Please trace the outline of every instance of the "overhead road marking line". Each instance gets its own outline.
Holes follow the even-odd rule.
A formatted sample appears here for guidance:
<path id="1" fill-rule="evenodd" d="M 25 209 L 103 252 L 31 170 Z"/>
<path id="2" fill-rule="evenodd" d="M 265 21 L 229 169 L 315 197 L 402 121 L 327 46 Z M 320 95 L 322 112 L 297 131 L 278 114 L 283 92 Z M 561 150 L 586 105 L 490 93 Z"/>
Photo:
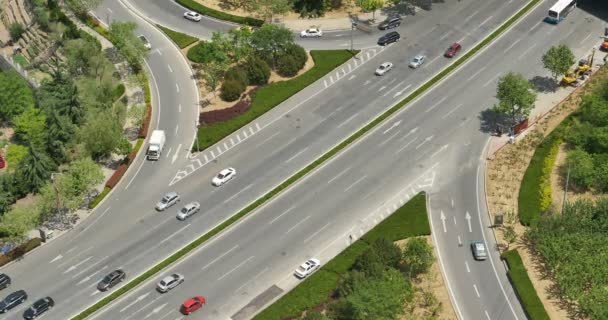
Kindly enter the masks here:
<path id="1" fill-rule="evenodd" d="M 175 84 L 177 92 L 179 93 L 180 89 L 179 91 L 179 87 L 177 83 Z"/>
<path id="2" fill-rule="evenodd" d="M 477 284 L 473 284 L 473 287 L 478 298 L 480 298 L 480 294 L 476 285 Z"/>
<path id="3" fill-rule="evenodd" d="M 124 319 L 126 320 L 132 317 L 136 314 L 137 314 L 143 310 L 147 309 L 148 307 L 152 305 L 159 299 L 163 297 L 162 295 L 160 296 L 159 296 L 143 306 L 127 317 Z"/>
<path id="4" fill-rule="evenodd" d="M 411 84 L 408 85 L 404 88 L 393 95 L 393 98 L 397 98 L 396 97 L 401 95 L 402 94 L 408 89 L 411 87 Z"/>
<path id="5" fill-rule="evenodd" d="M 432 135 L 428 137 L 423 140 L 420 144 L 415 147 L 416 150 L 423 146 L 424 144 L 433 139 L 434 135 Z"/>
<path id="6" fill-rule="evenodd" d="M 505 49 L 505 52 L 509 52 L 515 45 L 521 41 L 521 38 L 518 39 L 511 43 L 511 45 Z"/>
<path id="7" fill-rule="evenodd" d="M 105 259 L 109 258 L 109 256 L 105 256 L 96 262 L 85 268 L 79 272 L 72 276 L 72 279 L 74 279 L 76 278 L 85 272 L 86 272 L 94 267 L 105 260 Z"/>
<path id="8" fill-rule="evenodd" d="M 486 66 L 484 66 L 482 67 L 467 79 L 466 82 L 469 82 L 476 77 L 488 67 Z"/>
<path id="9" fill-rule="evenodd" d="M 427 67 L 437 60 L 438 58 L 439 60 L 440 56 L 437 56 L 431 60 L 427 63 L 425 63 L 422 67 L 422 68 L 426 68 Z"/>
<path id="10" fill-rule="evenodd" d="M 447 227 L 445 222 L 446 218 L 446 217 L 443 211 L 440 211 L 440 219 L 442 223 L 444 233 L 447 233 Z"/>
<path id="11" fill-rule="evenodd" d="M 327 184 L 329 184 L 340 177 L 341 176 L 352 168 L 353 167 L 348 167 L 342 171 L 329 180 L 328 180 Z"/>
<path id="12" fill-rule="evenodd" d="M 394 137 L 400 133 L 400 130 L 397 130 L 394 134 L 389 137 L 382 142 L 381 142 L 379 146 L 381 147 L 385 145 L 387 143 L 391 141 Z"/>
<path id="13" fill-rule="evenodd" d="M 170 73 L 173 73 L 173 71 L 170 65 L 167 65 L 168 68 Z"/>
<path id="14" fill-rule="evenodd" d="M 436 155 L 448 148 L 448 144 L 445 145 L 440 148 L 440 149 L 433 153 L 430 157 L 431 158 L 435 157 Z"/>
<path id="15" fill-rule="evenodd" d="M 204 270 L 218 261 L 222 258 L 227 255 L 231 252 L 235 250 L 240 246 L 236 245 L 229 250 L 225 252 L 211 261 L 203 267 L 202 266 L 201 270 Z"/>
<path id="16" fill-rule="evenodd" d="M 88 261 L 93 258 L 93 256 L 89 256 L 89 257 L 76 264 L 71 266 L 62 273 L 64 274 L 69 273 Z"/>
<path id="17" fill-rule="evenodd" d="M 490 16 L 482 22 L 478 27 L 479 28 L 480 28 L 491 19 L 494 17 L 492 16 Z"/>
<path id="18" fill-rule="evenodd" d="M 405 81 L 402 81 L 400 82 L 384 94 L 383 96 L 387 96 L 389 94 L 393 91 L 399 88 Z"/>
<path id="19" fill-rule="evenodd" d="M 478 10 L 474 12 L 465 19 L 464 22 L 465 24 L 469 21 L 477 14 L 481 11 L 479 10 Z"/>
<path id="20" fill-rule="evenodd" d="M 543 23 L 542 19 L 541 21 L 538 21 L 530 30 L 530 31 L 534 31 L 534 29 L 535 29 L 542 23 Z"/>
<path id="21" fill-rule="evenodd" d="M 259 147 L 266 143 L 267 142 L 280 133 L 281 132 L 275 132 L 275 133 L 261 142 L 258 146 Z"/>
<path id="22" fill-rule="evenodd" d="M 382 136 L 383 135 L 387 133 L 398 126 L 399 126 L 402 121 L 401 120 L 397 120 L 399 121 L 394 122 L 391 126 L 382 132 Z M 411 131 L 410 132 L 411 134 Z"/>
<path id="23" fill-rule="evenodd" d="M 175 236 L 180 233 L 191 225 L 192 224 L 187 224 L 187 225 L 181 228 L 172 234 L 161 241 L 160 244 L 162 244 L 166 242 Z"/>
<path id="24" fill-rule="evenodd" d="M 579 45 L 581 45 L 588 39 L 589 39 L 590 36 L 591 38 L 591 34 L 588 34 L 586 37 L 579 42 Z"/>
<path id="25" fill-rule="evenodd" d="M 451 31 L 449 31 L 445 33 L 440 39 L 440 41 L 442 41 L 449 37 L 451 33 Z"/>
<path id="26" fill-rule="evenodd" d="M 409 142 L 405 145 L 396 151 L 395 154 L 398 154 L 399 153 L 406 148 L 418 138 L 414 138 L 413 140 Z"/>
<path id="27" fill-rule="evenodd" d="M 385 89 L 386 87 L 387 86 L 383 86 L 377 90 L 379 91 L 379 92 Z"/>
<path id="28" fill-rule="evenodd" d="M 105 269 L 108 268 L 108 265 L 104 265 L 104 266 L 96 271 L 95 271 L 84 278 L 77 283 L 77 287 L 85 282 L 89 281 L 93 276 L 99 273 Z"/>
<path id="29" fill-rule="evenodd" d="M 448 117 L 454 112 L 458 109 L 464 105 L 462 104 L 460 104 L 458 105 L 443 116 L 442 115 L 442 119 L 444 119 Z"/>
<path id="30" fill-rule="evenodd" d="M 359 112 L 356 113 L 350 117 L 348 118 L 337 126 L 337 128 L 339 128 L 346 124 L 356 117 L 357 116 Z"/>
<path id="31" fill-rule="evenodd" d="M 120 308 L 119 313 L 121 313 L 123 312 L 140 301 L 146 298 L 150 293 L 151 292 L 148 292 L 138 297 L 130 303 L 121 309 Z"/>
<path id="32" fill-rule="evenodd" d="M 273 219 L 269 222 L 269 224 L 273 224 L 273 223 L 284 215 L 286 214 L 295 208 L 295 206 L 293 206 L 289 208 L 278 216 Z"/>
<path id="33" fill-rule="evenodd" d="M 482 87 L 485 87 L 496 80 L 497 78 L 501 76 L 501 74 L 499 73 L 494 76 L 483 85 Z"/>
<path id="34" fill-rule="evenodd" d="M 367 175 L 364 175 L 345 189 L 344 192 L 346 192 L 356 185 L 367 177 Z"/>
<path id="35" fill-rule="evenodd" d="M 470 273 L 470 268 L 467 261 L 465 259 L 465 266 L 467 273 Z"/>
<path id="36" fill-rule="evenodd" d="M 484 310 L 484 312 L 486 316 L 487 319 L 490 320 L 491 320 L 490 316 L 487 310 Z"/>
<path id="37" fill-rule="evenodd" d="M 241 267 L 243 265 L 247 263 L 251 260 L 255 258 L 254 256 L 250 256 L 249 258 L 242 262 L 238 265 L 232 269 L 228 272 L 223 275 L 219 278 L 216 280 L 220 281 L 221 280 L 233 272 L 237 269 Z"/>
<path id="38" fill-rule="evenodd" d="M 286 235 L 292 231 L 311 217 L 310 215 L 306 217 L 297 223 L 286 231 L 284 235 Z"/>
<path id="39" fill-rule="evenodd" d="M 306 243 L 307 243 L 315 237 L 332 223 L 329 222 L 315 232 L 310 236 L 303 241 Z"/>
<path id="40" fill-rule="evenodd" d="M 434 104 L 426 110 L 425 111 L 425 112 L 429 112 L 442 103 L 447 99 L 447 95 L 445 98 L 444 96 L 441 100 Z"/>
<path id="41" fill-rule="evenodd" d="M 289 163 L 290 162 L 294 159 L 296 158 L 307 150 L 309 148 L 308 146 L 306 147 L 288 159 L 287 159 L 285 163 Z"/>
<path id="42" fill-rule="evenodd" d="M 239 191 L 229 198 L 224 201 L 224 205 L 225 204 L 229 202 L 235 198 L 240 194 L 253 186 L 255 184 L 249 184 L 249 185 Z"/>

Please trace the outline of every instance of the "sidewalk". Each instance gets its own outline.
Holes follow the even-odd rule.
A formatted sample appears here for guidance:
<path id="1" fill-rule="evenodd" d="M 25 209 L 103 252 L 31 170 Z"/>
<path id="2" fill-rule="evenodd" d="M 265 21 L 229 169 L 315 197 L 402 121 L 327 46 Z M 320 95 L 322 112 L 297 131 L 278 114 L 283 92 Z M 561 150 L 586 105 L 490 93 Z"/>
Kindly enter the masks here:
<path id="1" fill-rule="evenodd" d="M 281 19 L 276 23 L 294 31 L 298 32 L 310 28 L 318 28 L 324 31 L 351 30 L 351 17 L 329 18 L 322 18 L 304 19 Z M 386 16 L 382 9 L 378 9 L 375 14 L 375 21 L 380 22 L 386 19 Z M 359 20 L 364 21 L 371 20 L 373 16 L 372 12 L 357 14 Z"/>

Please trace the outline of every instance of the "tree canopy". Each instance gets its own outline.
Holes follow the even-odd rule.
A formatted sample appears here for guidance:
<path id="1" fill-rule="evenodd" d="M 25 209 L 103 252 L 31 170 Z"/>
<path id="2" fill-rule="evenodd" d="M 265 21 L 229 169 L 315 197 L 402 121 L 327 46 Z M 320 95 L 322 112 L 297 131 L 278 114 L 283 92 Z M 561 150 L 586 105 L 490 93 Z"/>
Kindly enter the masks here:
<path id="1" fill-rule="evenodd" d="M 575 57 L 573 52 L 568 46 L 564 44 L 559 44 L 561 45 L 551 47 L 542 57 L 542 61 L 545 68 L 551 72 L 554 79 L 557 80 L 559 75 L 564 75 L 575 62 Z"/>
<path id="2" fill-rule="evenodd" d="M 23 79 L 15 72 L 0 72 L 0 98 L 0 120 L 9 121 L 26 110 L 34 106 L 34 100 L 32 90 L 24 79 Z"/>
<path id="3" fill-rule="evenodd" d="M 521 74 L 510 72 L 499 79 L 496 96 L 499 101 L 492 109 L 496 112 L 503 113 L 508 115 L 511 117 L 512 125 L 516 124 L 520 121 L 528 117 L 534 105 L 536 98 L 536 94 L 532 89 L 530 82 Z"/>

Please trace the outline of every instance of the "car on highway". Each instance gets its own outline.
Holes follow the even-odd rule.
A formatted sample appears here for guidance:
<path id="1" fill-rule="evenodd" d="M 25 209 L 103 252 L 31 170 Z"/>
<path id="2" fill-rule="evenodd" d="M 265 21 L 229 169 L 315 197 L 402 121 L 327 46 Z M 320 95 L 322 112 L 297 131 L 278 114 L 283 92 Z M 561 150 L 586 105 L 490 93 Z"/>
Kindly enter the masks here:
<path id="1" fill-rule="evenodd" d="M 381 76 L 388 72 L 393 68 L 393 64 L 390 62 L 384 62 L 376 69 L 375 74 L 376 75 Z"/>
<path id="2" fill-rule="evenodd" d="M 165 293 L 183 283 L 185 279 L 184 276 L 178 273 L 174 273 L 162 279 L 157 285 L 157 290 L 162 293 Z"/>
<path id="3" fill-rule="evenodd" d="M 0 302 L 0 313 L 4 313 L 10 310 L 26 301 L 28 297 L 27 293 L 23 290 L 19 290 L 10 294 L 4 298 L 5 299 Z"/>
<path id="4" fill-rule="evenodd" d="M 177 217 L 178 220 L 182 221 L 199 212 L 200 208 L 200 203 L 198 202 L 191 202 L 187 204 L 178 212 Z"/>
<path id="5" fill-rule="evenodd" d="M 212 185 L 218 187 L 224 184 L 235 177 L 236 173 L 235 169 L 231 167 L 229 167 L 219 172 L 212 180 Z"/>
<path id="6" fill-rule="evenodd" d="M 190 298 L 183 303 L 180 308 L 180 312 L 185 315 L 187 315 L 201 308 L 206 302 L 205 298 L 202 296 L 196 296 L 191 298 Z"/>
<path id="7" fill-rule="evenodd" d="M 480 241 L 475 241 L 471 242 L 471 248 L 473 256 L 475 260 L 486 260 L 487 256 L 487 251 L 484 243 Z"/>
<path id="8" fill-rule="evenodd" d="M 306 277 L 316 271 L 320 266 L 320 262 L 319 260 L 315 258 L 311 258 L 302 264 L 295 270 L 294 275 L 298 278 L 302 279 Z"/>
<path id="9" fill-rule="evenodd" d="M 383 30 L 399 27 L 401 23 L 402 18 L 399 16 L 392 16 L 390 17 L 389 17 L 378 25 L 378 29 Z"/>
<path id="10" fill-rule="evenodd" d="M 174 192 L 168 192 L 170 193 L 166 193 L 156 205 L 155 208 L 159 211 L 163 211 L 174 205 L 180 201 L 181 199 L 178 193 Z"/>
<path id="11" fill-rule="evenodd" d="M 411 68 L 415 69 L 422 65 L 425 62 L 426 58 L 424 55 L 417 55 L 410 61 L 411 62 L 407 65 Z"/>
<path id="12" fill-rule="evenodd" d="M 377 44 L 381 46 L 385 46 L 389 44 L 400 40 L 400 35 L 398 32 L 394 31 L 390 32 L 389 32 L 380 37 L 377 43 Z"/>
<path id="13" fill-rule="evenodd" d="M 97 289 L 101 291 L 105 291 L 113 287 L 124 280 L 125 280 L 126 276 L 126 274 L 123 270 L 119 269 L 117 269 L 106 275 L 98 284 Z"/>
<path id="14" fill-rule="evenodd" d="M 314 28 L 309 28 L 311 29 L 308 29 L 301 31 L 300 36 L 301 38 L 316 37 L 322 37 L 322 30 Z"/>
<path id="15" fill-rule="evenodd" d="M 49 297 L 45 297 L 40 299 L 35 302 L 27 309 L 26 310 L 23 315 L 24 319 L 30 320 L 35 318 L 39 316 L 52 308 L 55 304 L 53 299 Z"/>
<path id="16" fill-rule="evenodd" d="M 453 44 L 449 46 L 444 55 L 446 57 L 451 58 L 457 55 L 461 50 L 461 45 L 458 43 L 453 43 Z"/>
<path id="17" fill-rule="evenodd" d="M 11 278 L 7 275 L 3 273 L 1 274 L 0 275 L 0 290 L 7 288 L 11 285 Z"/>
<path id="18" fill-rule="evenodd" d="M 150 43 L 147 38 L 143 35 L 139 35 L 138 37 L 141 41 L 146 49 L 150 50 L 152 47 Z"/>
<path id="19" fill-rule="evenodd" d="M 187 12 L 185 12 L 183 16 L 185 17 L 183 18 L 193 21 L 198 22 L 202 19 L 202 15 L 201 15 L 198 13 L 191 11 Z"/>

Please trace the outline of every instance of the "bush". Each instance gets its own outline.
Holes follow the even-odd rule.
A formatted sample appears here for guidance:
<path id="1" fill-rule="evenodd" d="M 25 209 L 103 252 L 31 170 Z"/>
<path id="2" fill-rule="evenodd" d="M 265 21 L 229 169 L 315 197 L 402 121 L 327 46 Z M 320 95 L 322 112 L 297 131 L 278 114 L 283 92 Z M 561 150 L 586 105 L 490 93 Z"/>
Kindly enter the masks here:
<path id="1" fill-rule="evenodd" d="M 251 98 L 240 99 L 233 107 L 222 109 L 209 111 L 200 113 L 199 118 L 199 123 L 209 125 L 214 123 L 226 121 L 236 117 L 244 113 L 248 110 L 251 105 Z M 255 89 L 251 91 L 255 93 Z"/>
<path id="2" fill-rule="evenodd" d="M 234 66 L 226 71 L 224 77 L 224 81 L 233 80 L 237 81 L 243 85 L 243 87 L 245 87 L 249 85 L 249 81 L 247 72 L 243 67 L 239 66 Z"/>
<path id="3" fill-rule="evenodd" d="M 550 207 L 552 202 L 551 189 L 551 176 L 555 163 L 561 142 L 559 139 L 554 141 L 552 145 L 546 158 L 544 159 L 542 173 L 540 193 L 540 199 L 541 197 L 540 206 L 541 212 L 545 211 Z"/>
<path id="4" fill-rule="evenodd" d="M 15 42 L 19 40 L 24 32 L 25 32 L 25 28 L 24 27 L 21 23 L 15 22 L 9 26 L 9 31 L 11 39 Z"/>
<path id="5" fill-rule="evenodd" d="M 215 43 L 205 41 L 201 41 L 192 47 L 188 50 L 187 55 L 188 59 L 194 62 L 206 64 L 214 62 L 219 63 L 228 63 L 229 59 L 225 52 L 223 52 Z"/>
<path id="6" fill-rule="evenodd" d="M 156 26 L 161 29 L 180 49 L 187 47 L 197 41 L 198 41 L 198 38 L 179 32 L 170 29 L 160 25 Z"/>
<path id="7" fill-rule="evenodd" d="M 548 320 L 550 319 L 530 280 L 525 267 L 517 250 L 511 250 L 503 253 L 501 257 L 506 260 L 509 268 L 508 276 L 512 283 L 516 292 L 520 299 L 523 307 L 526 313 L 530 318 L 532 320 Z"/>
<path id="8" fill-rule="evenodd" d="M 277 71 L 281 76 L 286 77 L 292 77 L 296 75 L 299 70 L 298 64 L 294 57 L 286 55 L 279 57 L 277 63 Z"/>
<path id="9" fill-rule="evenodd" d="M 338 274 L 342 274 L 345 273 L 351 269 L 357 259 L 369 246 L 366 242 L 362 241 L 356 241 L 337 256 L 323 266 L 323 269 L 334 272 Z"/>
<path id="10" fill-rule="evenodd" d="M 588 153 L 580 148 L 576 148 L 576 149 L 569 151 L 567 155 L 567 163 L 570 168 L 570 182 L 574 186 L 583 189 L 587 189 L 592 185 L 594 177 L 595 166 L 593 157 Z"/>
<path id="11" fill-rule="evenodd" d="M 144 119 L 141 127 L 139 131 L 138 138 L 145 138 L 147 135 L 151 121 L 152 109 L 150 102 L 147 102 L 146 107 Z"/>
<path id="12" fill-rule="evenodd" d="M 121 164 L 107 181 L 105 186 L 113 189 L 120 180 L 125 173 L 128 167 L 126 164 Z"/>
<path id="13" fill-rule="evenodd" d="M 284 54 L 288 56 L 290 56 L 294 58 L 297 64 L 299 70 L 303 68 L 308 59 L 308 57 L 304 48 L 299 45 L 294 43 L 291 43 L 286 46 Z"/>
<path id="14" fill-rule="evenodd" d="M 12 261 L 20 258 L 28 252 L 41 245 L 41 238 L 36 237 L 22 244 L 3 255 L 0 255 L 0 267 Z"/>
<path id="15" fill-rule="evenodd" d="M 216 10 L 206 7 L 199 3 L 194 0 L 177 0 L 177 4 L 178 3 L 183 6 L 199 13 L 205 15 L 216 18 L 221 20 L 228 21 L 250 26 L 259 27 L 264 23 L 264 21 L 257 19 L 249 17 L 244 17 L 232 15 L 221 11 Z"/>
<path id="16" fill-rule="evenodd" d="M 220 96 L 223 100 L 228 102 L 237 100 L 244 91 L 246 87 L 242 83 L 236 80 L 226 80 L 222 83 Z"/>
<path id="17" fill-rule="evenodd" d="M 250 84 L 257 85 L 263 85 L 267 84 L 270 77 L 271 71 L 269 65 L 263 60 L 256 56 L 252 56 L 247 62 L 244 66 L 247 72 L 247 76 Z"/>
<path id="18" fill-rule="evenodd" d="M 112 93 L 113 99 L 114 100 L 116 100 L 123 96 L 123 93 L 124 95 L 126 89 L 124 84 L 122 83 L 121 83 L 115 87 Z"/>

